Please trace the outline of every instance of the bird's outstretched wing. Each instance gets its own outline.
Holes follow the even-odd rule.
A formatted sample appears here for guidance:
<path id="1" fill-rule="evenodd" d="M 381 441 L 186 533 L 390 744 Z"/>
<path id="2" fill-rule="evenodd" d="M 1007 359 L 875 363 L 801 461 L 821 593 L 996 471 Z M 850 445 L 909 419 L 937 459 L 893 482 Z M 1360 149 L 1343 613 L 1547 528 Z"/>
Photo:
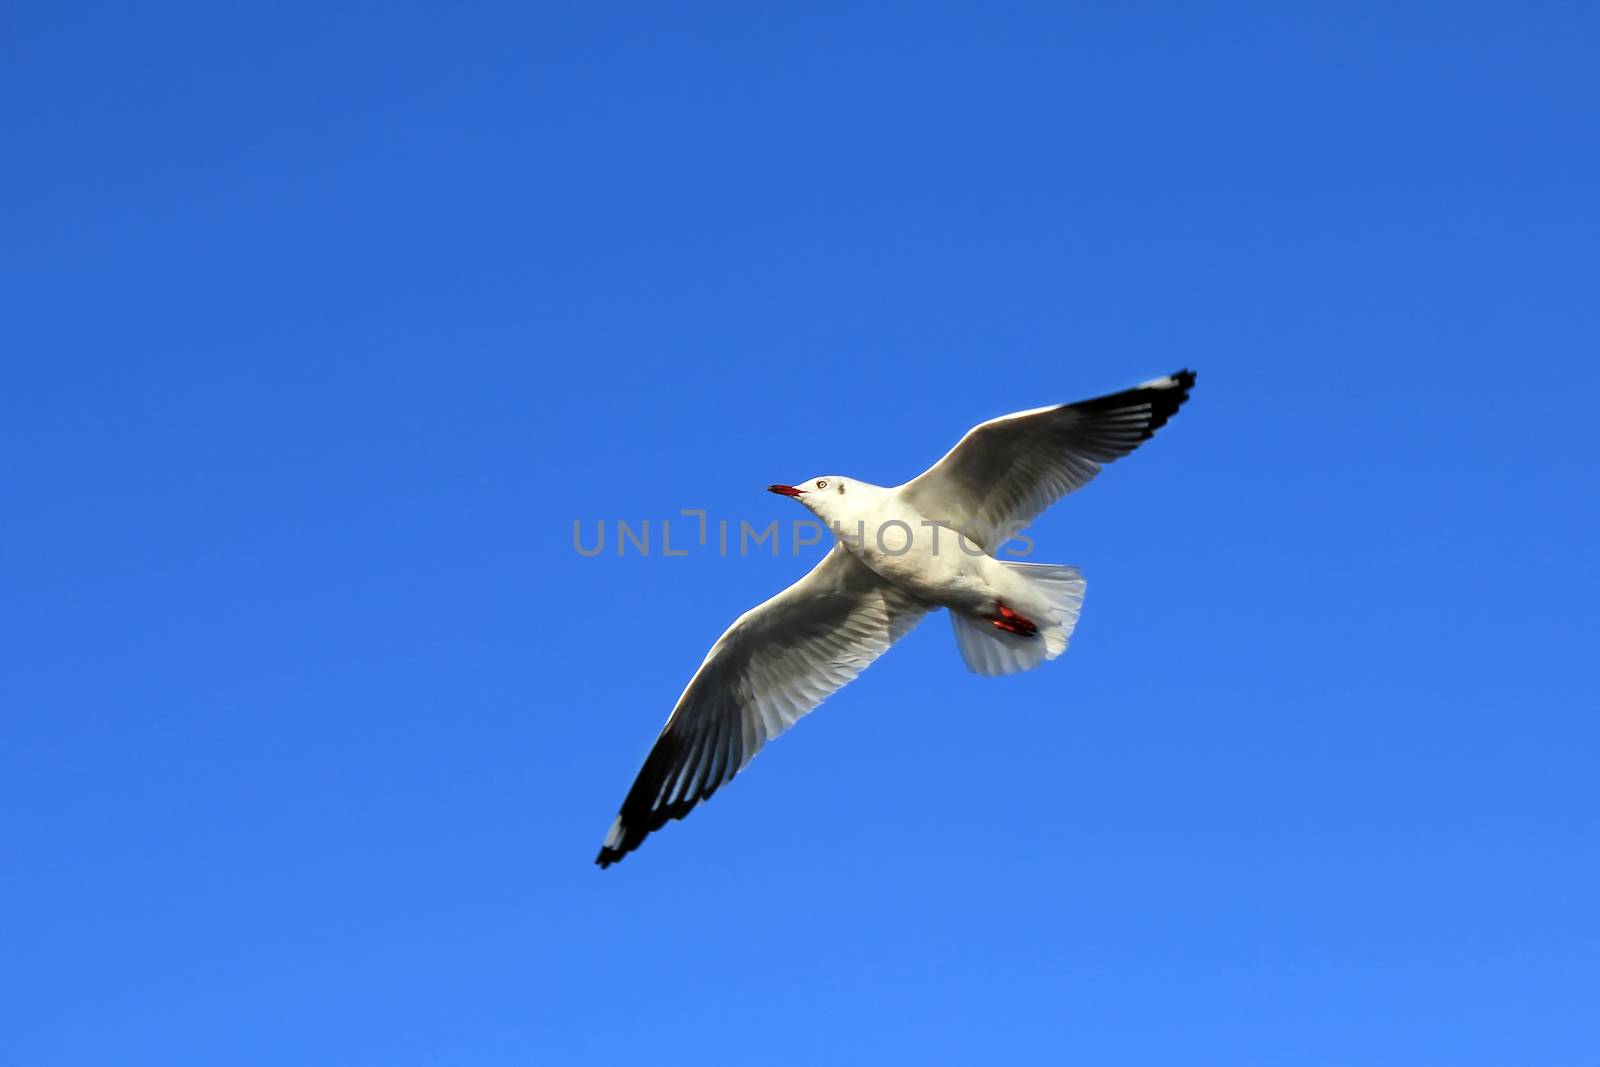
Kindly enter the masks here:
<path id="1" fill-rule="evenodd" d="M 740 617 L 715 643 L 676 705 L 626 797 L 595 861 L 603 868 L 615 863 L 670 819 L 680 819 L 740 771 L 765 744 L 850 681 L 920 620 L 930 606 L 886 583 L 839 544 L 802 579 Z"/>
<path id="2" fill-rule="evenodd" d="M 1128 454 L 1160 428 L 1186 400 L 1195 381 L 1195 372 L 1186 369 L 1122 392 L 1090 400 L 1018 412 L 978 424 L 931 468 L 900 488 L 903 497 L 925 515 L 959 530 L 992 552 L 1054 502 L 1092 480 L 1104 464 Z"/>

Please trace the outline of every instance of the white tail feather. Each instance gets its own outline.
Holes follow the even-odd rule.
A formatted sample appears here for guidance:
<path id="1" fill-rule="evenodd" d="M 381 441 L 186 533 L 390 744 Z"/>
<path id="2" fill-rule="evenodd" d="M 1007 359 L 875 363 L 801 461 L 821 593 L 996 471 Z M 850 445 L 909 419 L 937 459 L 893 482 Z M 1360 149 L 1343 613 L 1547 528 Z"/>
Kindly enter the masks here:
<path id="1" fill-rule="evenodd" d="M 970 670 L 978 674 L 996 676 L 1029 670 L 1065 651 L 1080 614 L 1086 583 L 1077 567 L 1063 565 L 1034 564 L 1003 561 L 1003 565 L 1029 580 L 1051 607 L 1052 618 L 1032 620 L 1040 627 L 1036 636 L 1024 637 L 995 628 L 989 621 L 957 612 L 950 613 L 960 653 Z"/>

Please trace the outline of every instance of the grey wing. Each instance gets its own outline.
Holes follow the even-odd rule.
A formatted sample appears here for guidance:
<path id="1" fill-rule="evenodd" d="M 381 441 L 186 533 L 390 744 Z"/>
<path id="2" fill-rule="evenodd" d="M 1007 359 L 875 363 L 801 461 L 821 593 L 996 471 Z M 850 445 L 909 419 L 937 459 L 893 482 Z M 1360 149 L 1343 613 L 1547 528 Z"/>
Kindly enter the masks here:
<path id="1" fill-rule="evenodd" d="M 1085 401 L 1015 413 L 974 426 L 936 465 L 900 488 L 904 498 L 930 519 L 945 522 L 992 551 L 1053 503 L 1093 479 L 1105 463 L 1129 454 L 1166 422 L 1186 400 L 1195 381 L 1195 372 L 1186 369 L 1125 391 Z"/>
<path id="2" fill-rule="evenodd" d="M 742 769 L 771 740 L 852 679 L 920 621 L 930 607 L 885 582 L 838 545 L 804 578 L 740 617 L 715 644 L 679 699 L 626 797 L 595 861 L 603 868 L 615 863 L 670 819 L 681 819 Z"/>

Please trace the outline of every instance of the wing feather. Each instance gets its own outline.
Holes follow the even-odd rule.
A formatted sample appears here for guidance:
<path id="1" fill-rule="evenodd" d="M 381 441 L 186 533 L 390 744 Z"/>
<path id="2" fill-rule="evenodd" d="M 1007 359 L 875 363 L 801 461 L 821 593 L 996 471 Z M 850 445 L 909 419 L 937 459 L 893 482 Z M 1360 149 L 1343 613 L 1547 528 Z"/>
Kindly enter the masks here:
<path id="1" fill-rule="evenodd" d="M 1184 370 L 1125 391 L 1077 403 L 1029 410 L 997 418 L 974 427 L 934 466 L 900 488 L 906 500 L 931 519 L 946 522 L 992 552 L 1054 502 L 1091 481 L 1105 464 L 1130 453 L 1165 423 L 1187 399 L 1196 379 L 1194 371 Z"/>
<path id="2" fill-rule="evenodd" d="M 916 624 L 929 609 L 928 605 L 886 583 L 837 544 L 811 572 L 781 593 L 741 616 L 717 641 L 683 693 L 643 765 L 595 861 L 602 867 L 615 863 L 668 821 L 681 818 L 733 777 L 771 740 L 848 682 Z"/>

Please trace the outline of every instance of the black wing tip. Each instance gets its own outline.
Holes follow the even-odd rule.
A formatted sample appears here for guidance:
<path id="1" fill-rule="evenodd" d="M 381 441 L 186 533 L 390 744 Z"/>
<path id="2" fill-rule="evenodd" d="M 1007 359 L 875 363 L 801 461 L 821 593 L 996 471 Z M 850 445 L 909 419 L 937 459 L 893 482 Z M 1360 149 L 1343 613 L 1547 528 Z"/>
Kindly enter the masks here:
<path id="1" fill-rule="evenodd" d="M 1196 380 L 1196 372 L 1186 368 L 1141 386 L 1138 391 L 1150 393 L 1151 417 L 1142 437 L 1147 440 L 1171 418 L 1187 400 Z"/>
<path id="2" fill-rule="evenodd" d="M 609 843 L 613 839 L 608 835 L 607 844 L 603 844 L 594 861 L 601 869 L 606 869 L 624 859 L 630 853 L 637 849 L 652 831 L 648 830 L 642 833 L 625 833 L 621 839 L 614 844 Z"/>
<path id="3" fill-rule="evenodd" d="M 638 835 L 630 832 L 631 827 L 620 812 L 608 832 L 601 848 L 594 861 L 597 865 L 604 869 L 621 860 L 629 852 L 638 846 L 644 835 Z"/>
<path id="4" fill-rule="evenodd" d="M 631 840 L 625 840 L 614 846 L 610 845 L 603 845 L 593 862 L 602 869 L 606 869 L 619 862 L 638 847 L 643 838 L 639 837 Z"/>
<path id="5" fill-rule="evenodd" d="M 708 799 L 714 789 L 695 799 L 681 801 L 668 807 L 630 814 L 628 807 L 616 818 L 594 862 L 603 869 L 615 864 L 640 847 L 645 840 L 671 820 L 682 819 L 701 800 Z"/>
<path id="6" fill-rule="evenodd" d="M 1138 387 L 1142 391 L 1147 390 L 1156 394 L 1163 406 L 1169 405 L 1175 408 L 1185 402 L 1196 381 L 1196 372 L 1191 369 L 1182 369 Z"/>
<path id="7" fill-rule="evenodd" d="M 712 773 L 693 790 L 673 801 L 665 803 L 652 803 L 650 799 L 660 795 L 667 781 L 676 773 L 684 746 L 665 732 L 652 750 L 617 815 L 594 862 L 603 869 L 617 863 L 670 821 L 683 819 L 699 804 L 710 800 L 739 770 L 737 755 L 729 750 L 724 761 L 712 756 Z M 720 743 L 737 743 L 738 733 L 724 730 L 713 739 Z"/>
<path id="8" fill-rule="evenodd" d="M 1090 416 L 1109 416 L 1124 420 L 1135 416 L 1143 423 L 1137 427 L 1121 426 L 1102 442 L 1104 454 L 1092 457 L 1103 463 L 1128 454 L 1139 444 L 1150 439 L 1179 409 L 1187 400 L 1196 379 L 1196 371 L 1185 368 L 1164 376 L 1147 381 L 1124 391 L 1064 406 L 1068 409 Z"/>

